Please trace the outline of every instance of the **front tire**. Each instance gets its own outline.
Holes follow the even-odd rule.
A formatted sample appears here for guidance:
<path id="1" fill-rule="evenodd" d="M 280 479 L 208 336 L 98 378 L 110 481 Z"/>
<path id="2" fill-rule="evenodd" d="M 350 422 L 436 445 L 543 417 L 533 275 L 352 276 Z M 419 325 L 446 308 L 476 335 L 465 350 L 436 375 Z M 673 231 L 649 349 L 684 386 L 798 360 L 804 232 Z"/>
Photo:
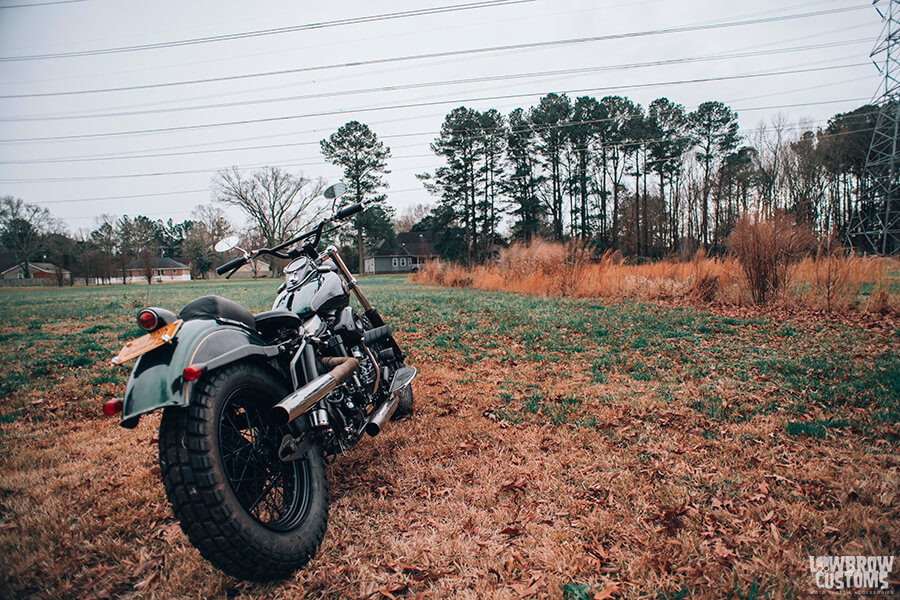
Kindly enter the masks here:
<path id="1" fill-rule="evenodd" d="M 267 409 L 287 394 L 287 388 L 273 372 L 255 364 L 237 364 L 219 370 L 200 382 L 188 408 L 166 408 L 161 422 L 159 440 L 159 457 L 166 494 L 183 531 L 208 561 L 227 574 L 241 579 L 263 581 L 284 578 L 307 563 L 323 540 L 327 521 L 328 499 L 323 453 L 318 443 L 311 437 L 304 441 L 301 459 L 283 463 L 276 455 L 284 435 L 301 436 L 303 427 L 294 423 L 279 427 L 268 424 Z"/>
<path id="2" fill-rule="evenodd" d="M 397 420 L 412 415 L 414 411 L 414 399 L 412 389 L 412 383 L 399 393 L 398 404 L 393 416 L 392 415 L 392 420 Z"/>

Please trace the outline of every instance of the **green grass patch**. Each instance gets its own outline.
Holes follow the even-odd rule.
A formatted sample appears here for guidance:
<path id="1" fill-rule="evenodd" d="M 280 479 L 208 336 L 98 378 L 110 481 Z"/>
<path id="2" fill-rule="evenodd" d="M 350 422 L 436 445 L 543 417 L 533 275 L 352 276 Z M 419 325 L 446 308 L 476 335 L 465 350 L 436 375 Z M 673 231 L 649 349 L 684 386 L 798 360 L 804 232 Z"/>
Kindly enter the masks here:
<path id="1" fill-rule="evenodd" d="M 413 285 L 403 276 L 360 277 L 360 285 L 397 333 L 414 365 L 421 358 L 465 367 L 489 360 L 501 365 L 537 364 L 542 377 L 552 381 L 565 378 L 573 365 L 585 365 L 587 380 L 604 387 L 610 401 L 626 405 L 646 398 L 649 389 L 675 389 L 688 383 L 701 391 L 692 397 L 667 392 L 666 403 L 680 401 L 716 422 L 737 421 L 783 412 L 788 422 L 799 423 L 815 408 L 856 428 L 900 421 L 900 358 L 890 347 L 875 355 L 858 351 L 871 335 L 854 326 L 831 327 L 828 335 L 817 334 L 815 327 L 757 317 L 750 319 L 719 317 L 691 308 L 678 308 L 628 301 L 614 303 Z M 52 389 L 60 370 L 83 381 L 86 395 L 91 385 L 124 383 L 128 369 L 112 369 L 105 364 L 125 341 L 144 335 L 134 322 L 136 308 L 150 304 L 178 312 L 184 304 L 202 295 L 215 294 L 230 298 L 254 312 L 270 309 L 279 280 L 254 281 L 226 281 L 52 289 L 21 289 L 0 294 L 0 313 L 17 326 L 0 331 L 0 388 L 14 408 L 22 388 Z M 581 403 L 545 397 L 545 390 L 512 381 L 503 384 L 504 391 L 514 395 L 497 400 L 498 416 L 512 422 L 542 420 L 554 423 L 588 423 L 591 416 Z M 54 324 L 62 321 L 86 325 L 76 334 Z M 860 407 L 866 410 L 865 417 L 849 412 Z M 631 385 L 616 385 L 623 376 Z M 791 431 L 801 431 L 802 425 L 791 425 Z M 104 369 L 87 368 L 103 362 Z"/>
<path id="2" fill-rule="evenodd" d="M 829 419 L 818 419 L 810 421 L 791 421 L 785 424 L 785 429 L 788 434 L 794 436 L 804 436 L 819 439 L 824 439 L 830 431 L 838 431 L 849 426 L 849 422 L 844 419 L 827 418 Z"/>

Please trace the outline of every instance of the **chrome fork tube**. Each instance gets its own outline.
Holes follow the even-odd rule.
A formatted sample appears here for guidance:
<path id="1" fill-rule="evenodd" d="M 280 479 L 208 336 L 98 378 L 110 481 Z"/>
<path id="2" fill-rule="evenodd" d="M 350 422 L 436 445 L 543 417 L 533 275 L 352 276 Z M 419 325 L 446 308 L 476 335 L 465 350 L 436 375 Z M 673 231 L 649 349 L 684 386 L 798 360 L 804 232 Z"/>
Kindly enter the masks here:
<path id="1" fill-rule="evenodd" d="M 372 310 L 372 306 L 366 298 L 359 287 L 356 280 L 342 260 L 336 247 L 332 245 L 327 247 L 325 251 L 326 255 L 333 260 L 352 291 L 359 301 L 364 311 Z"/>

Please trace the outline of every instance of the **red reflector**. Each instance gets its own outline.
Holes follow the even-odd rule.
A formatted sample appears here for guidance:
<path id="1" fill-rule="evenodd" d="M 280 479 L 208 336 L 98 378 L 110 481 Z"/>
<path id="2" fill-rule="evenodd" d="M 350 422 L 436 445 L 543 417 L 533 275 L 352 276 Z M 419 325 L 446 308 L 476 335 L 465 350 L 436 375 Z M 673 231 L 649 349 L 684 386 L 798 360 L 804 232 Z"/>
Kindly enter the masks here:
<path id="1" fill-rule="evenodd" d="M 158 320 L 157 316 L 152 310 L 143 310 L 138 315 L 137 320 L 140 327 L 146 331 L 152 331 L 157 328 Z"/>
<path id="2" fill-rule="evenodd" d="M 200 367 L 196 365 L 188 365 L 183 371 L 182 375 L 184 380 L 189 381 L 193 381 L 199 379 L 202 373 L 202 371 Z"/>
<path id="3" fill-rule="evenodd" d="M 112 416 L 123 411 L 123 400 L 120 398 L 116 398 L 108 401 L 104 403 L 102 409 L 104 414 L 108 416 Z"/>

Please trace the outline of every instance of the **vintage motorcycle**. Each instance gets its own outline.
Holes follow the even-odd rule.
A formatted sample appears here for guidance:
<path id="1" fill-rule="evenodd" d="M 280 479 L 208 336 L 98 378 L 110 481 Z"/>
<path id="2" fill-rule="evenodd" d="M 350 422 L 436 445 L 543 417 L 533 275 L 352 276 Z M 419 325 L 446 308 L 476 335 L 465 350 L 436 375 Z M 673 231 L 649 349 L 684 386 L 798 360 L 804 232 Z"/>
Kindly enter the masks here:
<path id="1" fill-rule="evenodd" d="M 103 404 L 106 415 L 122 413 L 121 426 L 133 429 L 142 415 L 163 407 L 159 436 L 159 459 L 166 495 L 186 536 L 213 565 L 236 578 L 261 581 L 283 578 L 304 565 L 314 555 L 325 534 L 328 504 L 324 457 L 346 452 L 366 434 L 376 436 L 390 419 L 413 411 L 412 382 L 417 370 L 404 365 L 404 355 L 378 311 L 368 301 L 334 247 L 317 252 L 322 235 L 365 207 L 357 203 L 334 213 L 311 230 L 274 247 L 248 251 L 216 269 L 229 277 L 251 259 L 265 254 L 289 261 L 272 309 L 255 315 L 235 302 L 214 295 L 190 301 L 178 314 L 152 306 L 138 311 L 137 323 L 148 334 L 128 343 L 112 361 L 118 365 L 137 357 L 124 397 Z M 327 188 L 324 196 L 334 201 L 347 189 L 340 183 Z M 215 246 L 220 252 L 236 248 L 237 238 L 226 238 Z M 358 300 L 362 313 L 349 306 L 351 292 Z"/>

